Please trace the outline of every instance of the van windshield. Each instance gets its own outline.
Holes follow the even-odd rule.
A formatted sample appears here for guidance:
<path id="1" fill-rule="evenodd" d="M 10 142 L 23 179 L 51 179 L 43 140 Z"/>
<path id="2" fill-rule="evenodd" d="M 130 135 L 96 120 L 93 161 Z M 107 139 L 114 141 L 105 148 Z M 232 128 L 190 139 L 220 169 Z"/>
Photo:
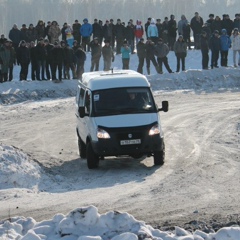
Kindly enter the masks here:
<path id="1" fill-rule="evenodd" d="M 92 95 L 93 99 L 93 116 L 101 116 L 114 115 L 127 114 L 150 113 L 157 112 L 153 97 L 150 89 L 146 87 L 135 87 L 131 88 L 117 88 L 100 90 L 94 91 Z"/>

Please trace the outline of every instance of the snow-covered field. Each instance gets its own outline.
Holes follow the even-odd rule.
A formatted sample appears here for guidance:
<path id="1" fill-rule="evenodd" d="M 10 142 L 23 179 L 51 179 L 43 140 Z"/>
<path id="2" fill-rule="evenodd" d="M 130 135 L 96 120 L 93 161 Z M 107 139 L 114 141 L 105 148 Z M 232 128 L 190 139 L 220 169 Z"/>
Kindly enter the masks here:
<path id="1" fill-rule="evenodd" d="M 219 240 L 240 240 L 240 194 L 239 190 L 240 182 L 240 68 L 233 68 L 231 49 L 229 53 L 229 67 L 210 70 L 201 70 L 201 52 L 193 50 L 188 52 L 185 72 L 158 75 L 152 67 L 149 78 L 157 103 L 168 99 L 170 108 L 168 113 L 161 113 L 162 126 L 165 133 L 166 153 L 166 161 L 163 167 L 154 167 L 152 158 L 143 158 L 139 160 L 127 158 L 109 158 L 101 162 L 98 170 L 88 170 L 85 159 L 79 159 L 75 129 L 75 108 L 76 80 L 66 80 L 58 84 L 48 81 L 18 81 L 19 66 L 14 69 L 14 80 L 0 85 L 0 239 L 19 239 L 23 240 L 52 239 L 82 240 L 99 239 L 126 240 L 143 239 L 182 240 L 192 239 Z M 175 55 L 170 51 L 169 58 L 170 65 L 174 72 L 176 66 Z M 214 221 L 226 220 L 228 227 L 214 228 Z M 130 69 L 136 69 L 138 63 L 136 53 L 131 58 Z M 112 67 L 121 69 L 121 57 L 117 55 Z M 88 55 L 85 70 L 89 70 L 90 55 Z M 163 227 L 177 225 L 174 231 Z M 189 231 L 183 229 L 187 224 L 193 226 Z"/>

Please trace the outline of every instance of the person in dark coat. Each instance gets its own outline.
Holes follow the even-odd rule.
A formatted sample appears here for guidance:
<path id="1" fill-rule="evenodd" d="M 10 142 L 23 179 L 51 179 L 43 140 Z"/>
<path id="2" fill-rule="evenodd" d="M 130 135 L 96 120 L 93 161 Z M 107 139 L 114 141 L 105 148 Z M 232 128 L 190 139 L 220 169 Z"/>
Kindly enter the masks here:
<path id="1" fill-rule="evenodd" d="M 137 47 L 137 54 L 139 61 L 137 71 L 138 72 L 142 74 L 143 74 L 143 70 L 144 62 L 146 58 L 146 46 L 144 42 L 144 38 L 141 38 L 136 47 Z"/>
<path id="2" fill-rule="evenodd" d="M 33 81 L 36 80 L 37 64 L 36 53 L 36 49 L 35 42 L 33 41 L 31 41 L 29 45 L 30 56 L 31 70 L 31 78 Z"/>
<path id="3" fill-rule="evenodd" d="M 161 22 L 161 19 L 156 19 L 156 24 L 158 31 L 158 35 L 161 39 L 162 38 L 163 30 L 163 26 Z"/>
<path id="4" fill-rule="evenodd" d="M 173 49 L 177 58 L 177 68 L 176 72 L 179 72 L 180 70 L 180 61 L 182 65 L 182 71 L 185 71 L 185 59 L 187 55 L 187 45 L 182 35 L 179 35 L 178 39 L 174 44 L 174 45 Z"/>
<path id="5" fill-rule="evenodd" d="M 168 44 L 169 41 L 168 36 L 168 21 L 169 23 L 168 18 L 169 17 L 165 17 L 163 22 L 162 25 L 163 29 L 162 38 L 164 42 L 164 43 Z"/>
<path id="6" fill-rule="evenodd" d="M 148 28 L 151 22 L 151 18 L 152 19 L 150 16 L 147 20 L 148 21 L 144 24 L 144 28 L 146 35 L 147 39 L 148 37 Z"/>
<path id="7" fill-rule="evenodd" d="M 189 23 L 185 24 L 183 26 L 183 37 L 185 41 L 187 44 L 189 50 L 191 50 L 191 35 L 190 37 L 191 33 L 191 28 Z"/>
<path id="8" fill-rule="evenodd" d="M 13 46 L 15 50 L 16 52 L 19 45 L 21 39 L 20 38 L 20 31 L 17 26 L 18 25 L 14 24 L 12 29 L 10 30 L 9 35 L 9 39 L 13 42 Z"/>
<path id="9" fill-rule="evenodd" d="M 105 45 L 102 48 L 102 54 L 103 58 L 104 66 L 103 70 L 105 71 L 109 71 L 111 67 L 111 62 L 114 62 L 114 56 L 112 48 L 110 45 L 110 41 L 108 40 L 104 40 Z"/>
<path id="10" fill-rule="evenodd" d="M 203 21 L 202 17 L 200 17 L 198 12 L 195 12 L 195 16 L 191 19 L 190 25 L 193 32 L 194 41 L 194 45 L 195 49 L 200 49 L 200 35 L 202 30 L 203 22 Z"/>
<path id="11" fill-rule="evenodd" d="M 76 19 L 74 23 L 72 24 L 73 34 L 74 40 L 76 40 L 80 46 L 81 42 L 81 36 L 80 31 L 81 25 L 77 19 Z"/>
<path id="12" fill-rule="evenodd" d="M 135 37 L 134 32 L 134 25 L 131 25 L 133 24 L 129 21 L 127 26 L 125 28 L 125 39 L 126 39 L 128 43 L 131 48 L 131 53 L 134 53 L 134 35 Z"/>
<path id="13" fill-rule="evenodd" d="M 169 50 L 172 50 L 173 52 L 173 47 L 176 40 L 177 32 L 177 24 L 175 18 L 175 17 L 176 16 L 172 15 L 171 14 L 170 19 L 168 23 L 168 40 L 169 40 L 168 42 Z"/>
<path id="14" fill-rule="evenodd" d="M 201 35 L 200 42 L 200 47 L 202 55 L 202 69 L 207 70 L 208 70 L 209 56 L 209 40 L 206 32 L 204 31 L 203 30 Z"/>
<path id="15" fill-rule="evenodd" d="M 20 75 L 20 81 L 25 80 L 27 80 L 28 71 L 28 67 L 30 62 L 30 53 L 29 49 L 26 45 L 26 43 L 23 39 L 20 43 L 18 48 L 17 49 L 17 64 L 21 66 Z"/>
<path id="16" fill-rule="evenodd" d="M 147 38 L 146 45 L 146 60 L 147 70 L 147 74 L 150 75 L 150 62 L 152 62 L 155 68 L 158 73 L 163 73 L 161 72 L 160 72 L 157 61 L 156 60 L 154 53 L 155 53 L 155 45 L 153 41 L 152 42 L 150 38 L 148 40 Z"/>
<path id="17" fill-rule="evenodd" d="M 75 59 L 76 67 L 76 73 L 77 79 L 81 79 L 82 77 L 83 72 L 84 74 L 84 64 L 86 60 L 86 54 L 82 48 L 81 46 L 77 45 L 74 50 Z"/>
<path id="18" fill-rule="evenodd" d="M 219 16 L 216 16 L 214 20 L 211 25 L 211 33 L 215 33 L 214 32 L 216 29 L 220 34 L 222 27 L 222 22 Z"/>
<path id="19" fill-rule="evenodd" d="M 20 30 L 20 40 L 26 40 L 24 41 L 28 42 L 27 34 L 28 28 L 27 29 L 26 24 L 22 24 L 22 28 Z"/>
<path id="20" fill-rule="evenodd" d="M 218 63 L 219 55 L 221 48 L 221 44 L 219 32 L 218 30 L 215 30 L 210 39 L 209 46 L 209 47 L 211 50 L 211 67 L 213 70 L 214 66 L 216 68 L 218 68 Z"/>
<path id="21" fill-rule="evenodd" d="M 111 43 L 114 41 L 113 38 L 113 24 L 110 24 L 109 20 L 106 20 L 106 21 L 103 27 L 103 36 L 104 40 L 106 40 L 110 41 L 110 45 L 112 48 L 113 51 L 113 47 L 111 46 L 113 46 L 115 45 Z"/>
<path id="22" fill-rule="evenodd" d="M 72 78 L 75 79 L 76 79 L 76 71 L 74 62 L 75 60 L 74 51 L 67 43 L 66 46 L 64 49 L 64 63 L 65 69 L 66 79 L 70 79 L 69 80 L 71 79 L 70 73 L 70 69 L 72 73 Z"/>
<path id="23" fill-rule="evenodd" d="M 37 41 L 38 41 L 43 38 L 44 39 L 46 35 L 45 24 L 42 20 L 39 20 L 35 28 L 36 32 Z"/>
<path id="24" fill-rule="evenodd" d="M 11 53 L 9 45 L 9 40 L 5 40 L 4 44 L 0 47 L 0 82 L 6 82 L 8 79 L 8 73 L 10 61 L 11 55 Z"/>
<path id="25" fill-rule="evenodd" d="M 58 41 L 55 41 L 53 49 L 51 50 L 52 60 L 52 79 L 53 81 L 57 80 L 62 81 L 62 69 L 64 60 L 64 56 L 63 49 L 60 45 Z M 58 71 L 58 79 L 57 76 L 57 69 Z"/>
<path id="26" fill-rule="evenodd" d="M 46 52 L 46 62 L 45 67 L 47 80 L 53 79 L 52 78 L 52 50 L 54 46 L 54 45 L 50 43 L 48 39 L 44 39 L 44 43 L 45 47 L 44 45 Z"/>
<path id="27" fill-rule="evenodd" d="M 66 43 L 66 35 L 65 30 L 66 30 L 68 26 L 66 22 L 63 24 L 63 27 L 61 29 L 62 41 L 65 41 Z"/>
<path id="28" fill-rule="evenodd" d="M 30 24 L 27 30 L 26 36 L 27 34 L 27 40 L 25 40 L 29 43 L 33 41 L 34 42 L 35 42 L 37 38 L 36 31 L 33 25 L 34 24 Z"/>
<path id="29" fill-rule="evenodd" d="M 116 36 L 116 54 L 121 54 L 121 51 L 120 51 L 123 44 L 123 42 L 125 38 L 125 28 L 120 19 L 117 19 L 117 23 L 114 28 L 115 38 Z"/>
<path id="30" fill-rule="evenodd" d="M 213 23 L 214 19 L 214 14 L 210 13 L 212 14 L 209 14 L 209 18 L 206 22 L 210 28 L 211 30 L 211 24 Z"/>
<path id="31" fill-rule="evenodd" d="M 233 22 L 230 18 L 228 14 L 224 14 L 223 16 L 222 23 L 222 29 L 226 29 L 227 33 L 228 36 L 230 37 L 232 33 L 233 27 Z"/>
<path id="32" fill-rule="evenodd" d="M 37 67 L 36 76 L 37 80 L 46 80 L 45 75 L 45 71 L 46 59 L 47 53 L 45 48 L 44 39 L 40 39 L 38 42 L 36 47 L 35 48 L 36 59 L 37 63 Z M 41 76 L 40 78 L 40 74 L 41 72 Z"/>
<path id="33" fill-rule="evenodd" d="M 97 19 L 94 19 L 94 23 L 92 25 L 92 29 L 93 39 L 96 38 L 98 38 L 100 45 L 101 43 L 100 39 L 102 39 L 102 34 L 103 36 L 102 30 L 103 32 L 102 28 Z"/>
<path id="34" fill-rule="evenodd" d="M 98 38 L 94 38 L 91 42 L 90 44 L 91 52 L 91 66 L 90 70 L 91 72 L 94 71 L 98 71 L 99 69 L 99 63 L 101 55 L 101 50 L 102 50 L 100 45 L 98 41 Z"/>
<path id="35" fill-rule="evenodd" d="M 52 24 L 52 22 L 50 21 L 48 21 L 46 26 L 45 27 L 45 36 L 47 36 L 47 38 L 51 44 L 51 36 L 49 34 L 49 30 Z"/>
<path id="36" fill-rule="evenodd" d="M 204 24 L 202 28 L 202 32 L 206 32 L 208 40 L 210 40 L 210 38 L 212 34 L 211 27 L 210 29 L 211 24 L 210 26 L 207 22 L 205 23 Z"/>
<path id="37" fill-rule="evenodd" d="M 10 57 L 9 67 L 8 76 L 8 81 L 12 81 L 13 77 L 13 70 L 15 64 L 16 66 L 16 52 L 13 46 L 13 44 L 11 40 L 9 40 Z"/>
<path id="38" fill-rule="evenodd" d="M 236 13 L 235 15 L 235 19 L 233 21 L 233 29 L 237 28 L 239 32 L 240 30 L 240 13 Z"/>

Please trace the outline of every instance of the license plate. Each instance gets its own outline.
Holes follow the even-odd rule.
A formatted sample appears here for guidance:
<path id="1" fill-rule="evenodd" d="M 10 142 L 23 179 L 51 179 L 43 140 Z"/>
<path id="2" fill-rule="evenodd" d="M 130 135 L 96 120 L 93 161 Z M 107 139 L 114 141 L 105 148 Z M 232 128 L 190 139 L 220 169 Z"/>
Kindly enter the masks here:
<path id="1" fill-rule="evenodd" d="M 133 139 L 129 140 L 121 140 L 120 143 L 122 145 L 126 145 L 137 144 L 141 144 L 141 139 Z"/>

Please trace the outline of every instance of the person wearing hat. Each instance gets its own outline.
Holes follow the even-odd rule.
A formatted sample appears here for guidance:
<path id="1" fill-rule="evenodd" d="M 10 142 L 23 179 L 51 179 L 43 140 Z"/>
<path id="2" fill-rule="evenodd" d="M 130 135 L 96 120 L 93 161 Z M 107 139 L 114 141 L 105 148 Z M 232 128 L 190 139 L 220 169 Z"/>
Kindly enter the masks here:
<path id="1" fill-rule="evenodd" d="M 140 40 L 143 36 L 144 34 L 144 30 L 142 24 L 142 23 L 139 19 L 138 21 L 137 19 L 136 24 L 134 27 L 134 33 L 136 41 L 136 46 Z"/>
<path id="2" fill-rule="evenodd" d="M 114 62 L 114 54 L 111 46 L 110 45 L 110 41 L 108 40 L 104 40 L 104 44 L 105 43 L 102 49 L 103 60 L 104 64 L 103 70 L 106 71 L 110 70 L 111 66 L 111 62 Z"/>
<path id="3" fill-rule="evenodd" d="M 239 32 L 240 30 L 240 13 L 236 13 L 235 16 L 234 20 L 233 21 L 233 29 L 236 28 L 237 28 Z"/>
<path id="4" fill-rule="evenodd" d="M 123 44 L 123 42 L 125 38 L 125 28 L 120 19 L 117 19 L 117 23 L 114 28 L 115 35 L 116 41 L 116 54 L 121 54 L 121 48 Z"/>
<path id="5" fill-rule="evenodd" d="M 240 34 L 238 28 L 235 28 L 232 33 L 231 38 L 233 54 L 233 59 L 234 67 L 240 66 Z M 237 53 L 238 55 L 238 61 L 237 58 Z"/>
<path id="6" fill-rule="evenodd" d="M 24 40 L 23 39 L 20 43 L 16 53 L 17 59 L 17 64 L 21 66 L 20 75 L 20 81 L 25 80 L 27 80 L 28 70 L 29 65 L 30 61 L 30 53 L 29 49 L 26 45 L 26 41 Z"/>
<path id="7" fill-rule="evenodd" d="M 112 43 L 113 41 L 113 27 L 114 25 L 109 23 L 111 22 L 108 20 L 107 19 L 103 27 L 103 36 L 104 40 L 106 40 L 110 41 L 110 46 L 112 47 L 112 51 L 113 49 L 114 44 Z"/>
<path id="8" fill-rule="evenodd" d="M 146 34 L 147 39 L 148 37 L 148 28 L 151 22 L 151 19 L 153 18 L 149 17 L 148 17 L 147 21 L 144 25 L 144 29 Z"/>
<path id="9" fill-rule="evenodd" d="M 137 44 L 136 46 L 137 50 L 137 54 L 139 62 L 138 65 L 137 72 L 141 73 L 142 75 L 143 73 L 144 60 L 146 59 L 146 46 L 144 42 L 144 38 L 140 38 L 140 40 Z"/>
<path id="10" fill-rule="evenodd" d="M 36 33 L 36 31 L 33 25 L 34 24 L 29 24 L 29 26 L 26 33 L 27 38 L 27 42 L 30 43 L 31 41 L 35 42 L 37 38 Z"/>
<path id="11" fill-rule="evenodd" d="M 77 19 L 76 19 L 74 23 L 72 24 L 73 34 L 74 40 L 76 40 L 79 45 L 81 42 L 81 36 L 80 31 L 81 25 Z"/>
<path id="12" fill-rule="evenodd" d="M 222 21 L 220 17 L 218 16 L 216 16 L 210 27 L 211 27 L 211 33 L 215 33 L 214 32 L 216 29 L 220 34 L 222 27 Z"/>
<path id="13" fill-rule="evenodd" d="M 90 38 L 92 34 L 93 28 L 92 30 L 92 25 L 89 23 L 87 18 L 84 18 L 83 21 L 83 23 L 80 29 L 80 33 L 82 37 L 82 46 L 84 51 L 88 50 L 89 52 L 90 50 L 90 45 L 89 47 L 90 42 Z"/>
<path id="14" fill-rule="evenodd" d="M 165 17 L 163 22 L 162 25 L 162 37 L 160 38 L 162 38 L 164 43 L 168 44 L 168 17 Z"/>
<path id="15" fill-rule="evenodd" d="M 229 36 L 231 36 L 233 28 L 233 21 L 230 19 L 229 14 L 225 14 L 225 16 L 222 20 L 222 29 L 226 29 L 228 37 Z"/>
<path id="16" fill-rule="evenodd" d="M 221 43 L 219 33 L 218 29 L 217 31 L 216 29 L 213 33 L 213 34 L 210 39 L 209 43 L 209 47 L 211 51 L 211 67 L 213 70 L 214 66 L 216 68 L 218 68 L 218 63 L 219 55 L 221 48 Z"/>
<path id="17" fill-rule="evenodd" d="M 173 49 L 175 53 L 177 60 L 177 67 L 176 72 L 179 72 L 180 70 L 180 61 L 182 66 L 182 71 L 185 71 L 185 59 L 187 55 L 187 44 L 183 38 L 182 34 L 181 36 L 180 34 L 177 40 L 174 44 Z"/>
<path id="18" fill-rule="evenodd" d="M 96 19 L 94 19 L 94 23 L 92 24 L 92 28 L 93 40 L 96 36 L 97 37 L 100 44 L 101 45 L 102 43 L 103 29 L 98 20 Z"/>
<path id="19" fill-rule="evenodd" d="M 193 32 L 194 44 L 194 48 L 196 49 L 200 49 L 200 36 L 202 29 L 203 24 L 203 20 L 201 16 L 200 17 L 198 12 L 195 12 L 195 16 L 191 19 L 190 24 L 191 28 Z"/>
<path id="20" fill-rule="evenodd" d="M 61 30 L 59 26 L 58 25 L 57 21 L 52 21 L 51 25 L 48 32 L 49 37 L 50 35 L 51 43 L 54 43 L 55 41 L 59 41 L 59 38 L 61 34 Z"/>
<path id="21" fill-rule="evenodd" d="M 229 49 L 231 46 L 231 40 L 227 33 L 227 30 L 226 29 L 222 29 L 220 39 L 221 44 L 221 48 L 220 52 L 221 54 L 221 58 L 220 63 L 221 61 L 221 66 L 226 67 L 228 66 L 228 55 Z"/>
<path id="22" fill-rule="evenodd" d="M 200 39 L 200 46 L 202 57 L 202 69 L 204 70 L 208 70 L 209 68 L 208 69 L 209 59 L 209 39 L 207 33 L 208 32 L 202 31 Z"/>
<path id="23" fill-rule="evenodd" d="M 211 26 L 212 22 L 213 24 L 214 18 L 214 14 L 210 13 L 212 14 L 209 14 L 209 19 L 206 21 L 209 26 Z"/>
<path id="24" fill-rule="evenodd" d="M 100 50 L 102 50 L 97 37 L 96 37 L 91 41 L 90 45 L 91 51 L 91 63 L 90 72 L 95 71 L 99 71 L 99 63 L 101 56 L 102 51 Z"/>
<path id="25" fill-rule="evenodd" d="M 4 34 L 1 34 L 0 41 L 0 48 L 2 46 L 7 39 L 7 37 L 6 39 Z"/>
<path id="26" fill-rule="evenodd" d="M 126 27 L 125 28 L 125 37 L 128 42 L 128 43 L 131 48 L 131 52 L 133 55 L 134 51 L 134 36 L 135 38 L 134 32 L 134 28 L 133 24 L 129 21 Z"/>
<path id="27" fill-rule="evenodd" d="M 18 47 L 21 40 L 20 34 L 20 30 L 18 28 L 17 24 L 14 24 L 12 28 L 9 32 L 9 36 L 8 36 L 11 41 L 13 42 L 13 46 L 15 50 L 16 51 Z"/>
<path id="28" fill-rule="evenodd" d="M 129 69 L 129 65 L 131 52 L 131 49 L 128 44 L 127 40 L 125 40 L 124 39 L 123 44 L 120 50 L 121 50 L 122 58 L 122 62 L 123 66 L 122 69 Z"/>

